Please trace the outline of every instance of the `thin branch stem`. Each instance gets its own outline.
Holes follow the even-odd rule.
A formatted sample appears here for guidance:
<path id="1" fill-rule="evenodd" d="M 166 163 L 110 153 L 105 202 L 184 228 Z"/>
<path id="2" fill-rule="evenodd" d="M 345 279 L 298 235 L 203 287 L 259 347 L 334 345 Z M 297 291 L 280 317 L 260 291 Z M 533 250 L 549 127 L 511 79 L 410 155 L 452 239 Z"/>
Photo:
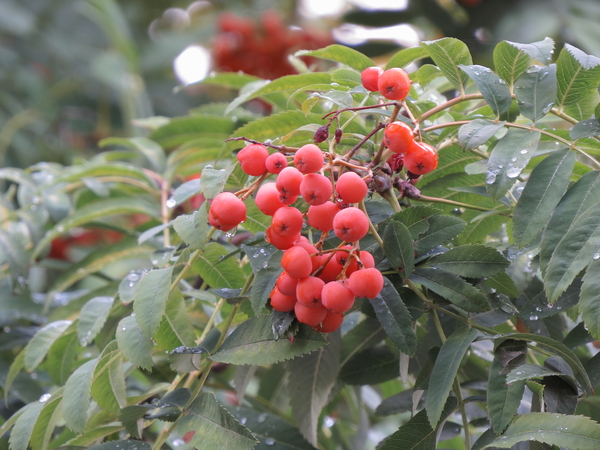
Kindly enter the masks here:
<path id="1" fill-rule="evenodd" d="M 369 221 L 369 229 L 371 233 L 382 249 L 383 247 L 384 249 L 384 244 L 382 239 L 375 228 L 367 212 L 365 204 L 364 199 L 362 200 L 361 200 L 359 204 L 359 208 L 364 212 L 367 217 Z"/>
<path id="2" fill-rule="evenodd" d="M 428 118 L 436 114 L 457 104 L 465 101 L 478 100 L 484 99 L 483 94 L 469 94 L 459 96 L 445 102 L 427 111 L 421 115 L 420 120 L 422 122 Z"/>
<path id="3" fill-rule="evenodd" d="M 498 211 L 499 210 L 481 207 L 460 202 L 442 198 L 432 197 L 422 195 L 418 198 L 411 199 L 413 200 L 438 203 L 442 203 L 465 208 L 486 212 Z M 501 212 L 498 213 L 502 214 Z"/>
<path id="4" fill-rule="evenodd" d="M 283 153 L 293 153 L 299 149 L 295 147 L 289 147 L 282 145 L 277 145 L 265 142 L 259 141 L 241 136 L 243 137 L 233 137 L 225 140 L 225 142 L 234 141 L 244 141 L 249 142 L 255 144 L 259 144 L 276 150 Z"/>

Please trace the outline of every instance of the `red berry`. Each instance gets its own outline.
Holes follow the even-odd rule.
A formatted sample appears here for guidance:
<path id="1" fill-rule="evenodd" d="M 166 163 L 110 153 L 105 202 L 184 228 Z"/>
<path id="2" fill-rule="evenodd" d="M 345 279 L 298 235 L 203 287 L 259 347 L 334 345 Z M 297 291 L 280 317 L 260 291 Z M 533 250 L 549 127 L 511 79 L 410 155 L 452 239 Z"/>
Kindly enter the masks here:
<path id="1" fill-rule="evenodd" d="M 300 195 L 300 185 L 304 178 L 304 175 L 297 169 L 293 167 L 285 167 L 278 175 L 276 181 L 276 185 L 278 190 L 283 193 L 289 195 L 295 196 Z"/>
<path id="2" fill-rule="evenodd" d="M 404 164 L 408 171 L 417 175 L 422 175 L 430 172 L 436 168 L 438 164 L 438 157 L 437 153 L 433 147 L 427 143 L 415 141 L 411 146 L 404 156 Z"/>
<path id="3" fill-rule="evenodd" d="M 336 183 L 336 191 L 345 203 L 357 203 L 364 199 L 368 191 L 367 183 L 357 174 L 353 172 L 344 172 L 338 179 Z"/>
<path id="4" fill-rule="evenodd" d="M 400 121 L 396 121 L 387 125 L 384 131 L 384 137 L 385 145 L 393 152 L 399 154 L 405 153 L 414 141 L 413 129 L 407 124 Z"/>
<path id="5" fill-rule="evenodd" d="M 346 287 L 341 283 L 337 281 L 333 281 L 326 284 L 323 288 L 321 294 L 321 301 L 324 307 L 329 310 L 336 313 L 343 313 L 349 310 L 354 305 L 355 296 L 351 290 Z"/>
<path id="6" fill-rule="evenodd" d="M 258 208 L 263 214 L 271 216 L 280 208 L 285 207 L 284 203 L 280 201 L 280 194 L 274 182 L 268 182 L 261 186 L 256 193 L 255 202 Z"/>
<path id="7" fill-rule="evenodd" d="M 326 282 L 334 281 L 341 272 L 343 268 L 337 261 L 335 257 L 332 257 L 326 264 L 324 268 L 318 276 Z"/>
<path id="8" fill-rule="evenodd" d="M 287 165 L 287 158 L 283 154 L 279 153 L 273 153 L 267 157 L 265 163 L 266 169 L 271 173 L 275 174 L 279 174 Z"/>
<path id="9" fill-rule="evenodd" d="M 333 224 L 334 226 L 334 231 L 337 237 L 348 242 L 354 242 L 359 240 L 366 235 L 369 228 L 369 220 L 363 211 L 355 207 L 350 207 L 340 211 L 334 218 Z"/>
<path id="10" fill-rule="evenodd" d="M 379 90 L 378 86 L 378 82 L 379 76 L 383 73 L 383 69 L 376 66 L 367 68 L 361 72 L 361 79 L 363 87 L 369 91 L 374 92 Z"/>
<path id="11" fill-rule="evenodd" d="M 379 76 L 378 83 L 378 89 L 383 97 L 392 100 L 404 100 L 410 91 L 411 81 L 408 74 L 402 68 L 392 68 L 387 70 L 386 70 Z"/>
<path id="12" fill-rule="evenodd" d="M 238 151 L 237 158 L 241 165 L 242 169 L 246 174 L 254 176 L 261 176 L 266 170 L 265 162 L 269 155 L 268 150 L 262 144 L 251 144 Z"/>
<path id="13" fill-rule="evenodd" d="M 330 200 L 333 189 L 330 179 L 323 175 L 311 173 L 305 176 L 300 185 L 300 193 L 306 202 L 311 205 L 320 205 L 325 203 Z"/>
<path id="14" fill-rule="evenodd" d="M 290 277 L 299 279 L 308 277 L 312 271 L 312 262 L 309 253 L 303 248 L 299 246 L 293 246 L 284 252 L 281 262 L 281 265 Z"/>
<path id="15" fill-rule="evenodd" d="M 304 306 L 301 302 L 297 302 L 294 308 L 295 314 L 299 322 L 306 324 L 312 327 L 317 327 L 325 318 L 327 314 L 327 310 L 321 306 L 315 308 L 311 308 Z"/>
<path id="16" fill-rule="evenodd" d="M 302 236 L 295 245 L 297 245 L 304 248 L 311 256 L 312 268 L 312 272 L 319 268 L 322 263 L 322 256 L 318 254 L 318 249 L 308 241 L 308 239 Z"/>
<path id="17" fill-rule="evenodd" d="M 216 228 L 222 231 L 228 231 L 234 228 L 241 223 L 246 220 L 246 206 L 243 201 L 230 192 L 222 192 L 216 196 L 213 200 L 209 210 L 209 223 Z"/>
<path id="18" fill-rule="evenodd" d="M 337 205 L 330 201 L 328 201 L 320 205 L 314 205 L 309 207 L 307 215 L 309 225 L 323 232 L 328 232 L 333 229 L 333 218 L 339 211 Z"/>
<path id="19" fill-rule="evenodd" d="M 374 268 L 375 266 L 375 261 L 373 256 L 370 252 L 361 250 L 359 254 L 359 257 L 362 263 L 364 268 Z"/>
<path id="20" fill-rule="evenodd" d="M 289 237 L 297 235 L 301 232 L 303 223 L 303 215 L 299 210 L 293 207 L 286 206 L 281 208 L 280 208 L 274 213 L 271 226 L 272 232 L 282 237 Z"/>
<path id="21" fill-rule="evenodd" d="M 400 154 L 394 153 L 388 158 L 386 162 L 389 164 L 391 170 L 396 173 L 400 172 L 400 171 L 404 166 L 403 160 L 404 154 Z"/>
<path id="22" fill-rule="evenodd" d="M 343 250 L 341 250 L 336 252 L 334 257 L 336 261 L 340 266 L 344 267 L 350 258 L 350 262 L 346 270 L 346 275 L 349 275 L 349 271 L 352 272 L 358 269 L 358 263 L 355 257 L 350 257 L 350 253 Z M 340 248 L 344 249 L 351 250 L 352 246 L 348 245 L 346 245 Z"/>
<path id="23" fill-rule="evenodd" d="M 282 294 L 290 296 L 295 296 L 296 291 L 296 287 L 299 280 L 295 278 L 290 277 L 288 273 L 284 271 L 279 276 L 276 282 L 276 285 L 278 289 Z"/>
<path id="24" fill-rule="evenodd" d="M 292 311 L 297 301 L 296 297 L 293 295 L 291 296 L 281 293 L 277 287 L 274 287 L 270 295 L 270 302 L 273 309 L 277 311 L 284 312 Z"/>
<path id="25" fill-rule="evenodd" d="M 288 237 L 282 237 L 273 232 L 272 227 L 268 227 L 265 233 L 265 240 L 271 244 L 278 249 L 282 250 L 286 250 L 290 248 L 295 245 L 296 241 L 300 238 L 300 234 Z"/>
<path id="26" fill-rule="evenodd" d="M 319 171 L 323 167 L 324 161 L 324 155 L 320 148 L 314 144 L 306 144 L 297 150 L 294 156 L 294 164 L 297 169 L 304 174 L 315 173 Z"/>
<path id="27" fill-rule="evenodd" d="M 308 307 L 313 308 L 321 306 L 321 292 L 325 284 L 325 283 L 322 279 L 311 276 L 300 279 L 296 288 L 296 295 L 297 301 Z"/>
<path id="28" fill-rule="evenodd" d="M 371 299 L 376 297 L 380 292 L 383 286 L 384 281 L 381 273 L 378 269 L 372 268 L 368 268 L 366 269 L 358 270 L 351 274 L 346 283 L 346 286 L 353 292 L 356 297 L 366 297 Z"/>
<path id="29" fill-rule="evenodd" d="M 327 313 L 325 317 L 322 321 L 320 325 L 317 325 L 314 329 L 319 332 L 325 333 L 329 333 L 335 331 L 340 328 L 344 318 L 344 315 L 341 313 L 335 313 L 331 311 L 327 311 Z"/>

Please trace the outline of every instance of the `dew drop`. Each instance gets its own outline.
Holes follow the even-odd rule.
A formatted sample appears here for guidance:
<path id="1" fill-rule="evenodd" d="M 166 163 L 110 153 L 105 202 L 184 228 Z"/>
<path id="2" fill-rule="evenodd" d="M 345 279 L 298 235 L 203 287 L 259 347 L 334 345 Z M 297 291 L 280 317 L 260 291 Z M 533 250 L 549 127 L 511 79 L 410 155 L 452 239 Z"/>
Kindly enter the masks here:
<path id="1" fill-rule="evenodd" d="M 50 399 L 52 394 L 46 393 L 39 398 L 39 402 L 42 403 L 43 403 Z"/>
<path id="2" fill-rule="evenodd" d="M 519 371 L 520 372 L 516 372 L 517 375 L 521 375 L 523 373 Z"/>
<path id="3" fill-rule="evenodd" d="M 172 208 L 176 206 L 177 204 L 176 200 L 172 198 L 171 198 L 166 201 L 166 205 L 168 208 Z"/>
<path id="4" fill-rule="evenodd" d="M 521 169 L 518 167 L 510 167 L 506 172 L 506 176 L 509 178 L 514 178 L 518 177 L 521 172 Z"/>
<path id="5" fill-rule="evenodd" d="M 597 253 L 593 255 L 593 259 L 596 260 L 600 259 L 600 253 Z"/>
<path id="6" fill-rule="evenodd" d="M 177 439 L 175 439 L 172 441 L 172 445 L 176 447 L 180 446 L 185 445 L 185 441 L 183 439 L 179 438 Z"/>
<path id="7" fill-rule="evenodd" d="M 497 171 L 489 171 L 487 172 L 486 173 L 486 183 L 489 185 L 493 184 L 496 181 Z"/>
<path id="8" fill-rule="evenodd" d="M 126 331 L 128 329 L 126 327 L 122 327 L 122 331 Z"/>
<path id="9" fill-rule="evenodd" d="M 271 446 L 275 444 L 275 440 L 272 438 L 269 438 L 265 439 L 265 444 L 269 446 Z"/>
<path id="10" fill-rule="evenodd" d="M 262 413 L 258 416 L 257 420 L 260 424 L 261 423 L 265 422 L 267 418 L 267 414 L 266 413 Z"/>
<path id="11" fill-rule="evenodd" d="M 247 421 L 247 418 L 245 417 L 241 417 L 239 421 L 242 425 L 245 425 Z"/>
<path id="12" fill-rule="evenodd" d="M 65 231 L 64 226 L 60 225 L 55 229 L 60 233 L 61 233 Z"/>
<path id="13" fill-rule="evenodd" d="M 529 318 L 529 320 L 533 321 L 538 320 L 538 316 L 536 315 L 531 315 Z"/>
<path id="14" fill-rule="evenodd" d="M 225 237 L 229 238 L 234 237 L 237 231 L 237 227 L 230 230 L 225 233 Z"/>
<path id="15" fill-rule="evenodd" d="M 520 149 L 520 154 L 524 155 L 528 153 L 528 150 L 526 149 L 522 149 L 521 151 Z"/>

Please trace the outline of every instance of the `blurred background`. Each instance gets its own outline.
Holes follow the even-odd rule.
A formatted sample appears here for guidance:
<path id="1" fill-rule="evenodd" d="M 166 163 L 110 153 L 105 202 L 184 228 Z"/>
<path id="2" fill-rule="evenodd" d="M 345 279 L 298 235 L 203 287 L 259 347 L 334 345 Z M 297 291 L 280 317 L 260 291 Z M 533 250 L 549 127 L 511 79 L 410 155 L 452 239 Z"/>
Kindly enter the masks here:
<path id="1" fill-rule="evenodd" d="M 0 0 L 0 160 L 3 166 L 25 167 L 43 160 L 68 164 L 75 158 L 86 158 L 98 152 L 97 141 L 108 136 L 131 136 L 145 133 L 145 118 L 183 115 L 209 101 L 230 101 L 234 92 L 196 83 L 216 71 L 240 71 L 262 78 L 271 79 L 303 70 L 302 63 L 287 57 L 299 49 L 313 49 L 336 43 L 347 45 L 365 53 L 381 64 L 400 49 L 417 45 L 419 40 L 431 40 L 447 36 L 459 38 L 469 45 L 476 64 L 490 65 L 493 46 L 501 40 L 529 43 L 551 36 L 557 43 L 557 48 L 568 42 L 591 54 L 600 55 L 600 0 L 203 0 Z"/>

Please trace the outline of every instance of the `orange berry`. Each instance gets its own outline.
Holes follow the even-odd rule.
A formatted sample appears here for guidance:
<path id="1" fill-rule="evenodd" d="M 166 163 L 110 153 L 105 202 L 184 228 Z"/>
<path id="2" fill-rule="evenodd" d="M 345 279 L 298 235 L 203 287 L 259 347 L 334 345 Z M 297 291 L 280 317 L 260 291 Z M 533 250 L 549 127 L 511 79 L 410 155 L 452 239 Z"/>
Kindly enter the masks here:
<path id="1" fill-rule="evenodd" d="M 349 207 L 337 213 L 333 221 L 334 231 L 337 237 L 348 242 L 354 242 L 359 240 L 365 236 L 369 228 L 369 220 L 363 211 L 355 207 Z"/>
<path id="2" fill-rule="evenodd" d="M 376 297 L 380 293 L 384 283 L 383 277 L 380 271 L 374 268 L 368 268 L 366 269 L 358 270 L 351 274 L 346 283 L 346 286 L 353 292 L 356 297 L 365 297 L 371 299 Z"/>
<path id="3" fill-rule="evenodd" d="M 384 71 L 378 78 L 378 89 L 382 96 L 391 100 L 402 100 L 406 98 L 410 90 L 411 82 L 408 74 L 402 68 L 392 68 Z"/>
<path id="4" fill-rule="evenodd" d="M 265 163 L 269 155 L 268 150 L 262 144 L 251 144 L 238 151 L 237 158 L 241 165 L 242 169 L 246 174 L 254 176 L 261 176 L 266 170 Z"/>

